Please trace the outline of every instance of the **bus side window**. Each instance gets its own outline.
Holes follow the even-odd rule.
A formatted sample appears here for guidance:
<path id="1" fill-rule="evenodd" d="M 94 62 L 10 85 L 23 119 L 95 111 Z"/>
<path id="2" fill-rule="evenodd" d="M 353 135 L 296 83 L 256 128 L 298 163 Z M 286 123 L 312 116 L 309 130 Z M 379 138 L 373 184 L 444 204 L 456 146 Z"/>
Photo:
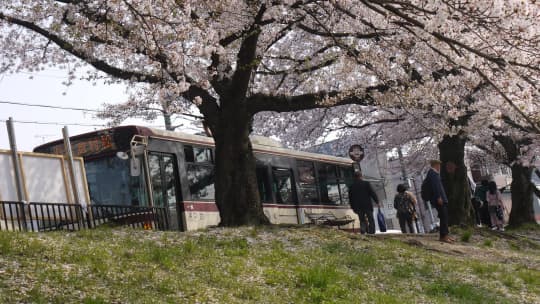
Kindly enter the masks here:
<path id="1" fill-rule="evenodd" d="M 186 171 L 191 198 L 195 200 L 215 200 L 214 175 L 214 168 L 212 160 L 212 152 L 210 148 L 204 147 L 195 147 L 188 145 L 184 145 L 184 151 L 186 166 Z"/>
<path id="2" fill-rule="evenodd" d="M 261 202 L 271 202 L 272 200 L 269 175 L 268 174 L 267 167 L 257 167 L 256 169 L 257 183 Z"/>
<path id="3" fill-rule="evenodd" d="M 293 192 L 292 185 L 292 175 L 290 169 L 276 168 L 272 168 L 273 174 L 273 188 L 276 195 L 276 200 L 278 204 L 294 204 Z"/>
<path id="4" fill-rule="evenodd" d="M 193 163 L 195 159 L 193 148 L 192 146 L 185 145 L 184 148 L 185 161 L 189 163 Z"/>
<path id="5" fill-rule="evenodd" d="M 349 187 L 347 183 L 343 182 L 340 182 L 339 185 L 339 189 L 341 197 L 341 203 L 342 205 L 346 205 L 349 204 L 349 195 L 348 190 L 349 192 Z"/>
<path id="6" fill-rule="evenodd" d="M 321 195 L 321 202 L 324 204 L 333 205 L 340 204 L 340 193 L 338 188 L 339 186 L 337 178 L 336 166 L 330 164 L 318 163 L 319 188 Z"/>
<path id="7" fill-rule="evenodd" d="M 200 163 L 212 163 L 212 156 L 211 149 L 209 148 L 201 148 L 195 147 L 194 146 L 193 151 L 195 162 Z"/>
<path id="8" fill-rule="evenodd" d="M 300 201 L 303 203 L 307 203 L 318 204 L 320 203 L 317 186 L 317 180 L 316 182 L 314 163 L 307 161 L 302 161 L 298 160 L 297 163 L 300 192 L 301 196 Z"/>
<path id="9" fill-rule="evenodd" d="M 349 187 L 353 182 L 353 170 L 352 166 L 348 167 L 339 166 L 339 185 L 341 200 L 341 204 L 345 204 L 343 205 L 349 204 L 349 200 L 348 193 Z"/>

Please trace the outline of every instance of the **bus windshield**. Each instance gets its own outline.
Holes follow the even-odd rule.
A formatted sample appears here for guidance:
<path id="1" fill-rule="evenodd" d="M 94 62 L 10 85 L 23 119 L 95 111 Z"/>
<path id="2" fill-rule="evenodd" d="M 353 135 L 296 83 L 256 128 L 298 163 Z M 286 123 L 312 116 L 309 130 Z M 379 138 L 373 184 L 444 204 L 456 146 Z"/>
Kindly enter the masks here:
<path id="1" fill-rule="evenodd" d="M 123 205 L 148 206 L 147 195 L 145 189 L 144 173 L 136 177 L 131 176 L 129 170 L 129 160 L 124 160 L 117 157 L 107 157 L 105 158 L 97 159 L 86 163 L 85 166 L 90 196 L 92 203 L 100 205 Z"/>

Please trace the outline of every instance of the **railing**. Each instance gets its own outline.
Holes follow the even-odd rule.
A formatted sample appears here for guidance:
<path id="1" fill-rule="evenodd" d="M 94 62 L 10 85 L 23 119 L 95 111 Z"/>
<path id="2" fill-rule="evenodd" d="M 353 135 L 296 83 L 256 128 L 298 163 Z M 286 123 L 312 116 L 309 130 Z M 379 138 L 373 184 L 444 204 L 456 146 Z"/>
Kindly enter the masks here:
<path id="1" fill-rule="evenodd" d="M 24 203 L 20 202 L 10 202 L 5 201 L 0 203 L 0 230 L 20 230 L 18 231 L 26 230 L 26 222 L 25 215 L 26 215 Z"/>
<path id="2" fill-rule="evenodd" d="M 123 206 L 111 205 L 91 205 L 89 210 L 91 215 L 90 221 L 94 227 L 95 226 L 107 224 L 123 226 L 124 225 L 136 228 L 140 228 L 158 230 L 169 230 L 169 219 L 167 209 L 162 207 Z"/>
<path id="3" fill-rule="evenodd" d="M 43 231 L 66 230 L 74 231 L 84 229 L 94 228 L 101 225 L 124 226 L 130 226 L 134 228 L 138 228 L 158 230 L 170 230 L 168 208 L 158 207 L 128 206 L 114 205 L 93 205 L 86 207 L 74 204 L 32 202 L 28 203 L 16 202 L 0 201 L 0 230 L 23 231 Z"/>
<path id="4" fill-rule="evenodd" d="M 65 230 L 73 231 L 88 228 L 89 226 L 83 214 L 82 206 L 78 205 L 59 203 L 52 203 L 30 202 L 24 210 L 26 210 L 25 218 L 27 221 L 26 225 L 28 231 L 42 231 Z"/>

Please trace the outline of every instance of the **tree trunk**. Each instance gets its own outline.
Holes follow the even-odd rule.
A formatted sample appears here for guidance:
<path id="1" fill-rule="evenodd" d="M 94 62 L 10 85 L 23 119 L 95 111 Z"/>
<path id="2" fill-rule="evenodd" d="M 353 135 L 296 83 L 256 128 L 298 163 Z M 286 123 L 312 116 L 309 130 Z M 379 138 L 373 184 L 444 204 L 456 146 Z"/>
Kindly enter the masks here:
<path id="1" fill-rule="evenodd" d="M 471 208 L 471 195 L 467 175 L 467 169 L 464 162 L 466 138 L 463 135 L 459 134 L 455 136 L 445 136 L 438 146 L 439 147 L 440 159 L 442 161 L 441 170 L 441 176 L 444 188 L 448 198 L 448 203 L 449 225 L 472 225 Z"/>
<path id="2" fill-rule="evenodd" d="M 509 220 L 509 225 L 516 226 L 527 223 L 536 223 L 534 214 L 533 197 L 535 186 L 531 180 L 532 173 L 534 169 L 533 167 L 524 167 L 519 159 L 520 155 L 520 146 L 512 137 L 499 135 L 494 138 L 501 144 L 505 151 L 507 164 L 510 164 L 512 175 L 511 191 L 512 207 Z"/>
<path id="3" fill-rule="evenodd" d="M 512 206 L 509 221 L 509 226 L 518 226 L 527 223 L 536 223 L 535 219 L 533 201 L 534 185 L 531 181 L 531 175 L 534 168 L 522 166 L 519 162 L 516 162 L 511 166 L 512 174 L 511 192 Z"/>
<path id="4" fill-rule="evenodd" d="M 253 225 L 269 224 L 269 220 L 264 214 L 258 191 L 256 175 L 256 163 L 249 137 L 252 117 L 247 113 L 237 108 L 228 108 L 223 108 L 218 123 L 211 128 L 215 142 L 215 199 L 221 218 L 220 226 L 230 226 Z"/>
<path id="5" fill-rule="evenodd" d="M 174 128 L 173 128 L 171 120 L 171 114 L 166 112 L 164 112 L 163 115 L 165 127 L 166 130 L 170 131 L 174 131 L 176 129 Z"/>

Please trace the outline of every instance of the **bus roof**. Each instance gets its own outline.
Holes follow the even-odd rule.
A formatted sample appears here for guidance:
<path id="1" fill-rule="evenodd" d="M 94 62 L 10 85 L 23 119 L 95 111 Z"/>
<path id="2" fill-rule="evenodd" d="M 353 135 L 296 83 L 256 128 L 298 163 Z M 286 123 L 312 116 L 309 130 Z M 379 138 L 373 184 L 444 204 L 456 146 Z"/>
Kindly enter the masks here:
<path id="1" fill-rule="evenodd" d="M 192 144 L 207 146 L 214 146 L 214 140 L 210 137 L 179 132 L 163 130 L 140 126 L 131 125 L 129 126 L 123 126 L 95 131 L 69 137 L 72 145 L 77 142 L 83 142 L 87 139 L 92 139 L 102 135 L 114 133 L 118 131 L 132 134 L 131 136 L 136 135 L 147 136 L 153 138 L 165 139 Z M 352 163 L 351 159 L 321 154 L 301 151 L 280 147 L 280 144 L 270 139 L 259 136 L 252 136 L 252 144 L 254 152 L 284 156 L 293 156 L 300 159 L 328 162 L 339 164 L 344 164 L 348 165 Z M 63 151 L 63 140 L 57 140 L 35 147 L 34 152 L 42 152 L 51 150 L 61 152 Z M 51 149 L 54 147 L 60 147 L 60 149 Z"/>
<path id="2" fill-rule="evenodd" d="M 351 159 L 322 154 L 307 152 L 280 147 L 276 143 L 261 136 L 253 136 L 251 139 L 254 152 L 269 154 L 280 155 L 282 156 L 287 155 L 293 156 L 301 159 L 330 162 L 348 165 L 352 163 Z M 160 138 L 164 138 L 194 144 L 214 146 L 214 140 L 210 137 L 163 130 L 148 128 L 153 133 L 149 137 Z"/>

